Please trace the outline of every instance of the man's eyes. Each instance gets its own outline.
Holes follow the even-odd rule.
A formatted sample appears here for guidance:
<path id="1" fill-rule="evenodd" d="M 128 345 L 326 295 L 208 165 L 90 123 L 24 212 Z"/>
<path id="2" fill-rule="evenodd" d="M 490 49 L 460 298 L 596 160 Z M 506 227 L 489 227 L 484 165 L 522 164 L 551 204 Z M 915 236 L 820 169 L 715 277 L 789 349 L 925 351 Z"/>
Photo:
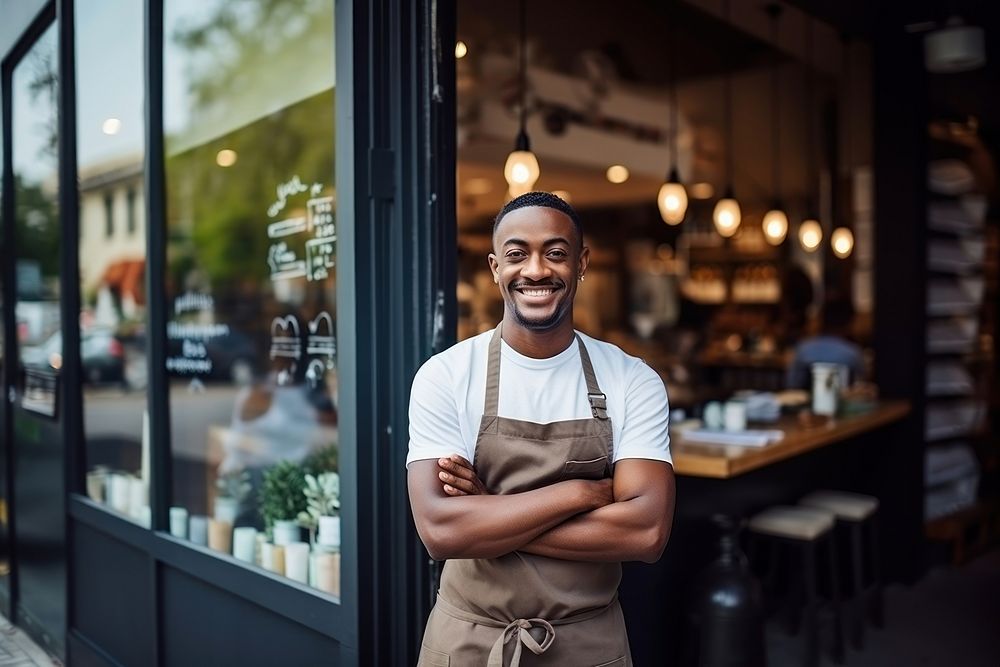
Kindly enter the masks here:
<path id="1" fill-rule="evenodd" d="M 546 253 L 546 257 L 555 260 L 562 260 L 568 257 L 567 251 L 555 249 L 557 250 L 551 250 Z M 527 257 L 527 253 L 520 250 L 512 250 L 505 254 L 506 259 L 522 259 Z"/>

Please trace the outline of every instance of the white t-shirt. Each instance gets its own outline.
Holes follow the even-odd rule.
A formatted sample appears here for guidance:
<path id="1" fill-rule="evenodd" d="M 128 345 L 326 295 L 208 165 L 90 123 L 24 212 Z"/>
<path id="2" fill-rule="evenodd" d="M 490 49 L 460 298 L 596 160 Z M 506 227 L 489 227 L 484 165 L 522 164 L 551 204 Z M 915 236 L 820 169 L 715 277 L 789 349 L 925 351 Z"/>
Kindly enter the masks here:
<path id="1" fill-rule="evenodd" d="M 444 457 L 456 453 L 472 461 L 484 406 L 489 344 L 495 331 L 491 330 L 459 343 L 427 360 L 418 371 L 412 383 L 409 408 L 410 445 L 406 462 Z M 601 391 L 607 396 L 607 411 L 613 425 L 614 461 L 635 458 L 672 462 L 669 446 L 667 393 L 660 377 L 640 359 L 627 355 L 617 346 L 579 334 L 587 347 Z M 575 339 L 566 350 L 551 358 L 537 359 L 523 356 L 502 341 L 499 390 L 499 416 L 538 423 L 546 423 L 592 417 L 578 346 Z"/>

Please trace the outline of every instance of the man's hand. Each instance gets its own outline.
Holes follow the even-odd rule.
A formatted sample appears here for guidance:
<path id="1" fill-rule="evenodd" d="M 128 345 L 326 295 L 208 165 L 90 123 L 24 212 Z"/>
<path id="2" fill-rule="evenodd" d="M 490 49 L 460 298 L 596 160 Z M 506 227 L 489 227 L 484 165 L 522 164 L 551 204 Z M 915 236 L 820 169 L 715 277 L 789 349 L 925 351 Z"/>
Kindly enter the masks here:
<path id="1" fill-rule="evenodd" d="M 453 454 L 449 457 L 438 459 L 438 465 L 440 469 L 438 476 L 443 485 L 444 492 L 450 496 L 479 495 L 492 495 L 479 478 L 472 464 L 465 458 L 457 454 Z"/>
<path id="2" fill-rule="evenodd" d="M 482 495 L 492 495 L 479 478 L 472 464 L 466 458 L 453 454 L 448 457 L 439 459 L 438 464 L 440 470 L 438 476 L 442 483 L 444 492 L 451 496 Z M 599 480 L 578 480 L 584 483 L 585 496 L 589 499 L 588 506 L 595 509 L 614 503 L 612 478 Z"/>

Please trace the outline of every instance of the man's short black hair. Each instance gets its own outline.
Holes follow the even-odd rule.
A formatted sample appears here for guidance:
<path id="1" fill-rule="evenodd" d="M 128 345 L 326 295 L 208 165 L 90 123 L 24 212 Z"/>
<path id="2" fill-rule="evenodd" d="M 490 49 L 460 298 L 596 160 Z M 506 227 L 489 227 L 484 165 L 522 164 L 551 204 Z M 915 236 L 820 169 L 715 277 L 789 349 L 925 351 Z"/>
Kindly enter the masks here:
<path id="1" fill-rule="evenodd" d="M 559 197 L 549 192 L 533 191 L 514 198 L 503 207 L 494 220 L 493 229 L 494 237 L 497 228 L 502 219 L 510 212 L 525 207 L 545 207 L 559 211 L 568 216 L 573 223 L 581 246 L 583 245 L 583 229 L 581 220 L 575 210 L 565 201 Z"/>

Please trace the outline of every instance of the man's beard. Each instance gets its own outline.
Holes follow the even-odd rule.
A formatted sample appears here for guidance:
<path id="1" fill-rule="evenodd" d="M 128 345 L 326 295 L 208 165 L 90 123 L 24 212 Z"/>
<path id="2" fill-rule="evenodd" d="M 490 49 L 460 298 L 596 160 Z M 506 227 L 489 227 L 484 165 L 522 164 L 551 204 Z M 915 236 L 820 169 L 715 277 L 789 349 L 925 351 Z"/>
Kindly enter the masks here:
<path id="1" fill-rule="evenodd" d="M 517 323 L 525 329 L 533 331 L 546 331 L 555 327 L 571 312 L 569 307 L 561 303 L 551 315 L 542 319 L 529 319 L 521 312 L 516 303 L 512 299 L 511 306 L 511 310 Z"/>

